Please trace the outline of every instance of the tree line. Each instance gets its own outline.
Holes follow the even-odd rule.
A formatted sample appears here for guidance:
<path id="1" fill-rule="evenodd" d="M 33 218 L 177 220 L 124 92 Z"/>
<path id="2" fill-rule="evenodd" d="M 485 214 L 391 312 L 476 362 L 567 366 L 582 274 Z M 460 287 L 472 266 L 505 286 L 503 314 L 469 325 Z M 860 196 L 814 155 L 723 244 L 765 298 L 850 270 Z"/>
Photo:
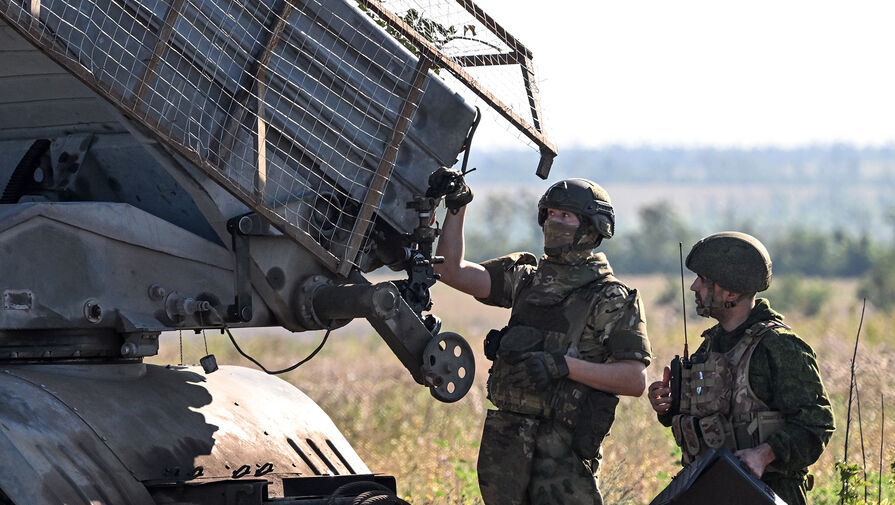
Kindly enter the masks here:
<path id="1" fill-rule="evenodd" d="M 895 245 L 866 231 L 855 232 L 844 228 L 822 229 L 804 227 L 794 223 L 772 232 L 752 229 L 747 220 L 726 228 L 751 234 L 761 239 L 772 255 L 774 276 L 786 278 L 862 278 L 858 296 L 865 296 L 880 308 L 889 309 L 895 307 Z M 683 244 L 684 254 L 702 236 L 668 201 L 658 201 L 639 208 L 635 231 L 623 232 L 604 242 L 599 249 L 607 254 L 615 270 L 620 274 L 644 274 L 679 275 L 679 244 Z M 540 254 L 543 248 L 542 232 L 537 222 L 536 196 L 516 193 L 490 193 L 470 207 L 466 233 L 467 258 L 479 261 L 517 251 L 527 251 Z M 790 285 L 788 289 L 804 289 L 804 284 Z M 892 212 L 891 225 L 895 228 L 895 213 Z M 811 293 L 803 292 L 802 297 L 808 297 Z"/>

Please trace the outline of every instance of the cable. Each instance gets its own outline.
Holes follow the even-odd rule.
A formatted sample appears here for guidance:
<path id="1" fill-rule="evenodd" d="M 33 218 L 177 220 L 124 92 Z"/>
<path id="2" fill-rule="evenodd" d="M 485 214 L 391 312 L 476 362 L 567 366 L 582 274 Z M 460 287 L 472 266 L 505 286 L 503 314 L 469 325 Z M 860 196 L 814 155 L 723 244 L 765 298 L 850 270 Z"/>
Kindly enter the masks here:
<path id="1" fill-rule="evenodd" d="M 279 375 L 294 370 L 311 359 L 322 349 L 328 338 L 332 329 L 328 328 L 322 340 L 315 350 L 302 360 L 295 364 L 287 368 L 280 370 L 270 371 L 258 361 L 249 355 L 240 348 L 228 327 L 222 328 L 225 330 L 238 353 L 256 365 L 266 373 L 270 375 Z"/>

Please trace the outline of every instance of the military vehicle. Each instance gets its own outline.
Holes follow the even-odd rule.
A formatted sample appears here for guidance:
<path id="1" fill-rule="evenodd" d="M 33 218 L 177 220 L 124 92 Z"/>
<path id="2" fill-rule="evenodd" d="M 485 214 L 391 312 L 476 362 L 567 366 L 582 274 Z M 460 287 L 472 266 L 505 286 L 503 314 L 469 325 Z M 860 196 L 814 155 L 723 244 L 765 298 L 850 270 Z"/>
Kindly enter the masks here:
<path id="1" fill-rule="evenodd" d="M 356 318 L 366 318 L 411 374 L 441 402 L 460 400 L 472 384 L 474 361 L 468 344 L 432 314 L 434 209 L 449 187 L 429 188 L 428 174 L 467 155 L 480 113 L 445 82 L 449 75 L 503 117 L 541 150 L 537 174 L 546 178 L 555 150 L 540 130 L 530 52 L 471 1 L 449 2 L 465 21 L 437 22 L 436 13 L 364 0 L 14 0 L 0 6 L 0 444 L 0 504 L 290 504 L 401 503 L 394 479 L 369 470 L 323 411 L 297 388 L 255 369 L 217 365 L 210 355 L 197 367 L 148 365 L 142 360 L 157 353 L 161 331 L 280 326 L 294 332 L 337 328 Z M 511 68 L 526 90 L 523 111 L 506 104 L 470 73 L 482 66 Z M 383 266 L 408 273 L 405 280 L 372 284 L 364 275 Z M 449 48 L 487 36 L 478 53 Z"/>

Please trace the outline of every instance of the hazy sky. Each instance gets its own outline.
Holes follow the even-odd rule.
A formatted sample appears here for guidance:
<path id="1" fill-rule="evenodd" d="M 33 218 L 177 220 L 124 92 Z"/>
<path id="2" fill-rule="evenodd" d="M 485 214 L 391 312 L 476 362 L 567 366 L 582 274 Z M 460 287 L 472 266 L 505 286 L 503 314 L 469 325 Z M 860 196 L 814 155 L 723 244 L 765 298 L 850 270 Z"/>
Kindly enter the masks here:
<path id="1" fill-rule="evenodd" d="M 634 145 L 743 146 L 790 146 L 814 143 L 847 142 L 868 146 L 895 142 L 895 2 L 786 0 L 737 2 L 682 0 L 570 1 L 480 0 L 481 5 L 534 52 L 549 136 L 561 149 L 576 146 Z M 484 126 L 476 142 L 497 143 Z"/>

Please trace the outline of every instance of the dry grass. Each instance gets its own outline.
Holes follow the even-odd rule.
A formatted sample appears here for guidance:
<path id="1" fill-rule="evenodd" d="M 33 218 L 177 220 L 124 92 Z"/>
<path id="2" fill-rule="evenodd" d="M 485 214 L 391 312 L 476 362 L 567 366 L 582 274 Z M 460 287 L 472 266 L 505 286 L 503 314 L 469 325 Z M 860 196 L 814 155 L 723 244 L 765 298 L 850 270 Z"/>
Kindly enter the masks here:
<path id="1" fill-rule="evenodd" d="M 283 376 L 313 398 L 327 411 L 372 470 L 397 476 L 400 492 L 415 503 L 448 504 L 480 504 L 475 474 L 475 463 L 486 403 L 483 392 L 488 361 L 478 359 L 476 383 L 468 396 L 453 404 L 440 404 L 417 384 L 363 320 L 334 331 L 322 353 L 301 368 Z M 833 296 L 818 316 L 809 318 L 789 313 L 787 321 L 818 353 L 822 375 L 833 402 L 838 428 L 826 452 L 812 469 L 817 478 L 817 490 L 810 495 L 810 501 L 817 504 L 838 503 L 834 462 L 842 458 L 851 359 L 861 306 L 854 298 L 855 283 L 851 281 L 830 282 Z M 658 424 L 645 398 L 623 398 L 619 406 L 616 424 L 605 446 L 601 484 L 607 504 L 647 504 L 677 470 L 678 453 L 667 430 Z M 895 348 L 892 340 L 893 316 L 867 309 L 856 368 L 861 395 L 864 441 L 868 469 L 877 469 L 880 437 L 880 395 L 895 378 Z M 664 365 L 682 348 L 682 325 L 679 302 L 667 308 L 654 303 L 667 281 L 657 276 L 624 279 L 644 295 L 655 362 L 649 369 L 651 379 L 658 378 Z M 504 326 L 509 312 L 487 307 L 440 285 L 434 289 L 435 312 L 444 319 L 443 329 L 463 334 L 480 355 L 482 337 L 489 328 Z M 269 368 L 287 366 L 308 354 L 316 346 L 322 333 L 294 334 L 267 331 L 261 338 L 242 333 L 240 344 Z M 252 366 L 236 354 L 226 338 L 208 331 L 208 345 L 220 363 Z M 179 362 L 178 340 L 175 334 L 163 337 L 161 354 L 154 362 Z M 184 354 L 186 362 L 197 362 L 204 350 L 201 337 L 184 334 Z M 849 460 L 861 463 L 861 446 L 856 413 L 853 409 Z M 700 332 L 710 324 L 707 319 L 687 318 L 691 349 L 697 347 Z M 888 405 L 886 431 L 895 432 L 895 405 Z M 885 445 L 884 473 L 895 456 L 892 442 Z M 874 503 L 876 484 L 870 497 Z M 889 501 L 894 493 L 884 493 Z"/>

